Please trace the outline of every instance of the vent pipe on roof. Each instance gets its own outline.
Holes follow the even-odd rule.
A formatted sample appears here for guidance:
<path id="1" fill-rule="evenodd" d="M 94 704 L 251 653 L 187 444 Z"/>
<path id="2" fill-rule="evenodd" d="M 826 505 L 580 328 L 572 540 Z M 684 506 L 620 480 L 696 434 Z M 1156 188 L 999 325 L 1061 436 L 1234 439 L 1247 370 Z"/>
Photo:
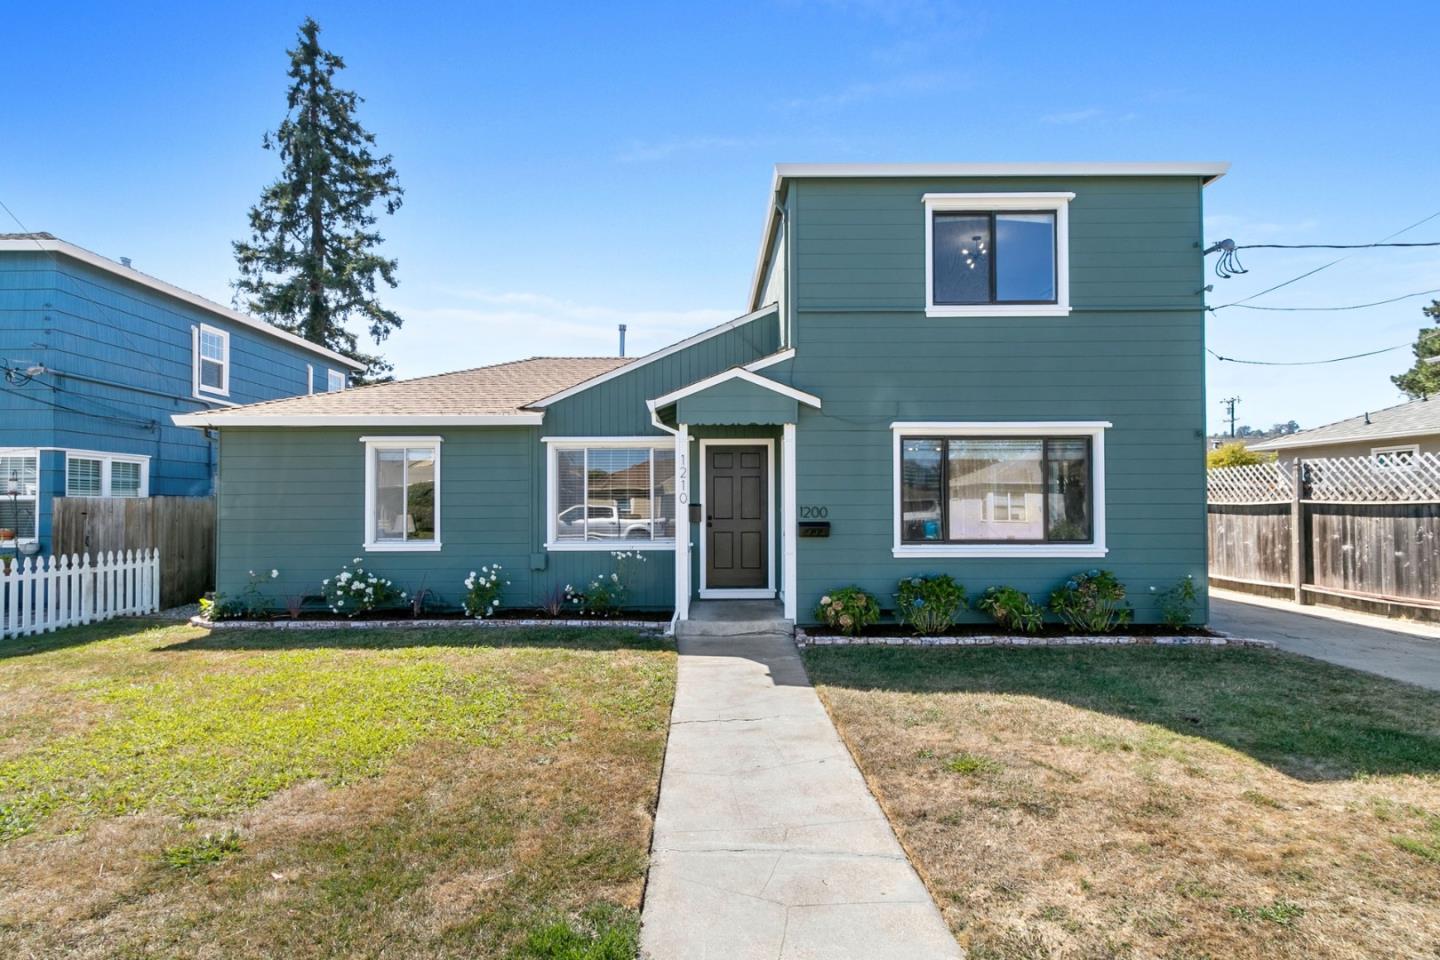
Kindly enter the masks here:
<path id="1" fill-rule="evenodd" d="M 131 257 L 123 256 L 118 259 L 121 265 L 127 268 L 131 268 L 132 264 Z"/>
<path id="2" fill-rule="evenodd" d="M 625 358 L 625 345 L 627 325 L 622 323 L 618 325 L 619 337 L 619 358 Z"/>

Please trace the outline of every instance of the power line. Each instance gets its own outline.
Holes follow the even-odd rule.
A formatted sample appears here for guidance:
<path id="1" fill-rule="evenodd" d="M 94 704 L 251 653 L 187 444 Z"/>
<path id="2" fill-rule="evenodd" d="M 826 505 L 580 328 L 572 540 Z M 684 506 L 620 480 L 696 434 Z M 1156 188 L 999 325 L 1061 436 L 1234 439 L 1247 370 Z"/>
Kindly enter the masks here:
<path id="1" fill-rule="evenodd" d="M 1224 356 L 1211 349 L 1207 348 L 1207 352 L 1217 360 L 1250 365 L 1281 366 L 1294 366 L 1330 364 L 1377 355 L 1411 347 L 1412 343 L 1404 343 L 1367 352 L 1321 360 L 1301 361 L 1270 361 L 1242 359 Z"/>
<path id="2" fill-rule="evenodd" d="M 1349 258 L 1348 254 L 1254 294 L 1221 306 L 1216 309 L 1243 304 L 1314 275 Z M 1430 215 L 1381 239 L 1378 243 L 1385 243 L 1440 216 L 1440 210 Z"/>
<path id="3" fill-rule="evenodd" d="M 1431 247 L 1440 246 L 1440 241 L 1433 242 L 1411 242 L 1389 243 L 1382 242 L 1362 244 L 1246 244 L 1236 245 L 1233 249 L 1367 249 L 1387 247 L 1403 248 L 1416 247 Z"/>
<path id="4" fill-rule="evenodd" d="M 1440 293 L 1440 288 L 1402 295 L 1374 302 L 1340 306 L 1318 306 L 1304 307 L 1296 306 L 1286 307 L 1253 305 L 1242 302 L 1237 302 L 1220 306 L 1206 308 L 1212 312 L 1234 306 L 1251 310 L 1290 312 L 1307 311 L 1343 311 L 1360 309 L 1393 303 L 1406 299 Z"/>

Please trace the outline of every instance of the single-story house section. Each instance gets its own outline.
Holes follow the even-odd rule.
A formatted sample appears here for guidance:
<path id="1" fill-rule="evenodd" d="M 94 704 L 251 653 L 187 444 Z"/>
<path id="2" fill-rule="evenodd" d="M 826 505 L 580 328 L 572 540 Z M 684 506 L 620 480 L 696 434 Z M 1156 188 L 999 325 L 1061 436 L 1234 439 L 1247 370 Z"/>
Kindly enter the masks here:
<path id="1" fill-rule="evenodd" d="M 614 550 L 637 550 L 648 562 L 631 565 L 631 605 L 686 617 L 697 598 L 778 598 L 787 617 L 805 622 L 826 590 L 857 583 L 889 605 L 900 577 L 949 572 L 974 594 L 995 583 L 1015 586 L 1041 598 L 1075 571 L 1104 566 L 1128 584 L 1139 622 L 1159 619 L 1152 592 L 1191 575 L 1205 592 L 1205 465 L 1196 448 L 1205 424 L 1201 188 L 1224 173 L 1224 163 L 1099 164 L 780 165 L 765 201 L 764 229 L 745 314 L 639 359 L 551 357 L 176 417 L 219 434 L 218 583 L 221 593 L 239 593 L 253 570 L 279 569 L 275 596 L 310 594 L 354 556 L 407 590 L 431 589 L 440 603 L 457 604 L 467 572 L 499 562 L 510 580 L 503 605 L 526 608 L 615 570 Z"/>
<path id="2" fill-rule="evenodd" d="M 1296 458 L 1370 457 L 1382 462 L 1404 463 L 1422 453 L 1440 454 L 1440 400 L 1422 398 L 1253 445 L 1249 448 L 1259 452 L 1275 452 L 1285 464 Z"/>

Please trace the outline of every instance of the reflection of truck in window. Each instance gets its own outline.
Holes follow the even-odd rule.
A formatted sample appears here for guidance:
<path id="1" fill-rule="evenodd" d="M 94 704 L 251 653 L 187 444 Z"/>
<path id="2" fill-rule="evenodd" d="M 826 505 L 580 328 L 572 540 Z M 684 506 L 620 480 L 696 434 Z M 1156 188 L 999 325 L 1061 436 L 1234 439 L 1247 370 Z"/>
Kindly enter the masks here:
<path id="1" fill-rule="evenodd" d="M 621 517 L 618 506 L 596 504 L 582 505 L 578 504 L 560 512 L 557 517 L 557 534 L 564 539 L 580 539 L 597 540 L 620 539 L 641 540 L 664 539 L 671 535 L 664 519 L 654 519 L 634 517 Z"/>

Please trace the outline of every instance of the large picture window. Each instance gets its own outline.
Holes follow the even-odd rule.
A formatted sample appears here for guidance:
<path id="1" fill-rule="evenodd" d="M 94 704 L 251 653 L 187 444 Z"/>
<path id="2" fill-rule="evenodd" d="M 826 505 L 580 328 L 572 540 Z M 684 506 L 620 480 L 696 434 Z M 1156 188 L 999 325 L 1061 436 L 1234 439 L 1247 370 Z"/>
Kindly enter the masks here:
<path id="1" fill-rule="evenodd" d="M 1064 315 L 1069 312 L 1068 279 L 1068 202 L 1072 194 L 929 194 L 925 195 L 927 255 L 927 313 L 932 316 Z"/>
<path id="2" fill-rule="evenodd" d="M 38 452 L 0 452 L 0 544 L 11 545 L 19 541 L 37 539 L 38 469 Z"/>
<path id="3" fill-rule="evenodd" d="M 649 442 L 551 442 L 550 447 L 549 546 L 553 549 L 613 549 L 618 545 L 643 548 L 646 544 L 673 548 L 676 528 L 676 476 L 673 443 L 664 440 Z"/>
<path id="4" fill-rule="evenodd" d="M 366 549 L 379 551 L 440 550 L 440 438 L 398 438 L 366 438 Z"/>
<path id="5" fill-rule="evenodd" d="M 927 436 L 926 424 L 912 424 L 896 430 L 897 483 L 896 554 L 977 555 L 1016 553 L 1087 556 L 1103 555 L 1103 427 L 1076 424 L 1073 431 L 1025 424 L 937 425 Z"/>

